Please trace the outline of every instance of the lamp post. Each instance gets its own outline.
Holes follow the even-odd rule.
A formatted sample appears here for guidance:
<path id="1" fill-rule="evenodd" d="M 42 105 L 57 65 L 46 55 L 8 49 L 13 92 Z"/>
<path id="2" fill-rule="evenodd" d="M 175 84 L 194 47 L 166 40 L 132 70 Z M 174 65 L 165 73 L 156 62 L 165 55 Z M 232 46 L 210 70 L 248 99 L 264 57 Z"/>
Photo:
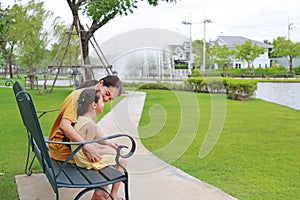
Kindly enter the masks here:
<path id="1" fill-rule="evenodd" d="M 189 25 L 189 57 L 188 68 L 189 72 L 191 72 L 191 68 L 193 67 L 191 67 L 192 59 L 192 42 L 191 27 L 192 23 L 191 22 L 183 21 L 182 20 L 182 24 L 187 25 Z"/>
<path id="2" fill-rule="evenodd" d="M 206 36 L 206 23 L 212 23 L 212 20 L 210 19 L 204 19 L 203 24 L 204 22 L 204 30 L 203 45 L 203 64 L 201 70 L 203 72 L 205 72 L 205 68 L 206 62 L 205 64 L 206 58 L 206 46 L 205 48 L 206 44 L 205 46 L 206 42 L 206 38 L 205 40 Z"/>
<path id="3" fill-rule="evenodd" d="M 292 23 L 288 23 L 288 40 L 290 40 L 290 30 L 292 30 L 292 27 L 293 23 L 291 22 Z"/>
<path id="4" fill-rule="evenodd" d="M 80 77 L 82 77 L 82 74 L 79 70 L 75 69 L 71 74 L 73 78 L 75 88 L 79 88 L 77 87 L 79 86 L 81 82 Z"/>

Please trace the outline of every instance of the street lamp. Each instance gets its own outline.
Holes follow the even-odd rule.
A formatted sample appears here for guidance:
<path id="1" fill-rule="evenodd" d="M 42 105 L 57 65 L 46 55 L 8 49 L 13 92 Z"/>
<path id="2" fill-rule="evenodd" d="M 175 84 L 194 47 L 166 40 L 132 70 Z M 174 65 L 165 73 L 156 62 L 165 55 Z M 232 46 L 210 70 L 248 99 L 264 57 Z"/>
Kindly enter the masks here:
<path id="1" fill-rule="evenodd" d="M 73 78 L 75 88 L 79 88 L 77 87 L 79 86 L 81 82 L 82 74 L 79 70 L 75 69 L 71 74 L 71 75 Z"/>
<path id="2" fill-rule="evenodd" d="M 205 46 L 206 42 L 205 40 L 206 34 L 206 23 L 212 23 L 212 20 L 210 19 L 204 19 L 203 24 L 204 22 L 204 31 L 203 46 L 203 63 L 201 71 L 204 72 L 205 72 L 205 66 L 206 62 L 205 64 L 206 58 L 206 47 L 205 49 L 206 44 Z"/>
<path id="3" fill-rule="evenodd" d="M 293 23 L 288 23 L 288 40 L 290 40 L 290 30 L 292 30 L 292 27 Z"/>
<path id="4" fill-rule="evenodd" d="M 189 47 L 189 60 L 188 67 L 189 73 L 192 67 L 191 65 L 192 61 L 192 42 L 191 27 L 192 23 L 191 22 L 183 21 L 182 20 L 182 24 L 187 25 L 189 25 L 189 44 L 190 42 Z"/>

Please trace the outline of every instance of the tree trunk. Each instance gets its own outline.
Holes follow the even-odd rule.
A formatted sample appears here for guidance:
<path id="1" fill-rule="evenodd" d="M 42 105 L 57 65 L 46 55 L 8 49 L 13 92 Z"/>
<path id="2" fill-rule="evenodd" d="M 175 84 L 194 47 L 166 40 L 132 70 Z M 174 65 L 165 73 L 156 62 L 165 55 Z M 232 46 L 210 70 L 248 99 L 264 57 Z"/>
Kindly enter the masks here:
<path id="1" fill-rule="evenodd" d="M 292 72 L 293 71 L 292 60 L 293 58 L 290 56 L 288 56 L 288 61 L 289 71 Z"/>
<path id="2" fill-rule="evenodd" d="M 7 65 L 9 70 L 10 78 L 13 78 L 13 75 L 12 70 L 13 72 L 12 67 L 12 54 L 9 52 L 7 59 Z"/>
<path id="3" fill-rule="evenodd" d="M 83 64 L 86 65 L 90 64 L 89 53 L 89 39 L 90 39 L 87 35 L 87 30 L 86 32 L 80 22 L 78 13 L 80 5 L 81 5 L 83 1 L 78 2 L 76 3 L 70 0 L 67 0 L 67 2 L 72 12 L 73 18 L 73 23 L 74 23 L 76 28 L 77 34 L 81 42 L 81 48 L 82 54 Z M 90 69 L 85 68 L 84 71 L 85 69 L 84 76 L 85 74 L 84 81 L 93 79 L 93 71 Z"/>
<path id="4" fill-rule="evenodd" d="M 81 31 L 81 36 L 80 40 L 81 40 L 83 59 L 84 65 L 88 65 L 90 64 L 89 51 L 89 40 L 90 39 L 86 38 L 86 31 Z M 90 80 L 92 80 L 94 77 L 92 69 L 86 68 L 84 68 L 85 72 L 84 75 L 85 73 L 85 81 Z"/>
<path id="5" fill-rule="evenodd" d="M 30 89 L 34 89 L 34 77 L 32 63 L 29 63 L 28 66 L 29 66 L 28 69 L 28 75 L 27 75 L 29 86 Z"/>

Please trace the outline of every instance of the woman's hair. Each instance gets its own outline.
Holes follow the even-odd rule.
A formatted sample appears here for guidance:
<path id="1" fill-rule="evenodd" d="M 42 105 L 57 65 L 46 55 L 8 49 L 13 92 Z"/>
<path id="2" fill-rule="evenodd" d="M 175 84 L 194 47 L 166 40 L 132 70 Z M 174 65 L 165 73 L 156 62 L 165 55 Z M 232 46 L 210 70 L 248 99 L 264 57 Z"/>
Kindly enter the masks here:
<path id="1" fill-rule="evenodd" d="M 103 80 L 103 86 L 110 87 L 114 87 L 118 89 L 119 91 L 119 96 L 123 91 L 123 86 L 121 81 L 118 76 L 114 75 L 109 75 L 105 77 L 100 79 L 99 81 Z"/>
<path id="2" fill-rule="evenodd" d="M 95 85 L 100 81 L 94 80 L 89 80 L 87 81 L 86 81 L 79 85 L 77 89 L 80 89 L 90 87 Z"/>
<path id="3" fill-rule="evenodd" d="M 90 104 L 94 102 L 97 103 L 101 96 L 100 90 L 90 89 L 84 89 L 81 93 L 77 101 L 78 103 L 77 113 L 77 117 L 81 116 L 87 112 L 89 110 Z"/>
<path id="4" fill-rule="evenodd" d="M 96 85 L 96 84 L 102 80 L 103 82 L 103 86 L 110 87 L 114 87 L 118 89 L 119 91 L 119 96 L 123 91 L 123 86 L 121 81 L 118 76 L 114 75 L 108 75 L 98 80 L 100 81 L 94 80 L 89 80 L 85 82 L 82 83 L 77 89 L 85 88 L 88 87 Z"/>

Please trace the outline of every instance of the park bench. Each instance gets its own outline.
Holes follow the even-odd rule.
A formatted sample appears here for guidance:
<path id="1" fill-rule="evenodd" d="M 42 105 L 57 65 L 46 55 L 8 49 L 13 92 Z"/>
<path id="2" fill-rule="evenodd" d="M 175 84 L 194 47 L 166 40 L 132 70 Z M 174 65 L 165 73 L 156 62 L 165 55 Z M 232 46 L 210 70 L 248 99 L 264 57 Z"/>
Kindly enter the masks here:
<path id="1" fill-rule="evenodd" d="M 95 140 L 83 142 L 58 142 L 50 141 L 43 135 L 42 131 L 34 104 L 30 95 L 20 83 L 19 81 L 16 81 L 13 86 L 16 99 L 23 122 L 27 132 L 28 140 L 28 151 L 29 151 L 34 153 L 34 157 L 30 165 L 28 167 L 29 155 L 30 153 L 28 152 L 27 157 L 25 172 L 30 176 L 32 172 L 30 168 L 33 162 L 34 158 L 37 158 L 42 168 L 43 172 L 46 176 L 52 188 L 56 195 L 56 199 L 59 200 L 59 192 L 58 188 L 83 188 L 74 199 L 79 199 L 86 193 L 92 190 L 101 190 L 110 195 L 108 191 L 104 190 L 101 186 L 104 186 L 120 182 L 124 183 L 124 191 L 126 200 L 129 200 L 128 173 L 124 167 L 120 165 L 119 160 L 121 158 L 128 158 L 134 153 L 136 146 L 134 139 L 130 136 L 126 134 L 118 134 Z M 73 156 L 77 152 L 86 144 L 88 144 L 104 140 L 108 140 L 122 137 L 126 137 L 130 142 L 130 146 L 129 151 L 127 146 L 121 145 L 117 148 L 116 163 L 123 169 L 124 173 L 120 173 L 114 166 L 109 166 L 99 170 L 90 170 L 78 167 L 74 164 L 68 162 Z M 50 156 L 47 144 L 49 143 L 72 145 L 78 145 L 78 148 L 63 162 L 54 160 Z M 127 149 L 125 153 L 121 153 L 121 149 Z M 43 111 L 42 115 L 46 113 Z"/>

